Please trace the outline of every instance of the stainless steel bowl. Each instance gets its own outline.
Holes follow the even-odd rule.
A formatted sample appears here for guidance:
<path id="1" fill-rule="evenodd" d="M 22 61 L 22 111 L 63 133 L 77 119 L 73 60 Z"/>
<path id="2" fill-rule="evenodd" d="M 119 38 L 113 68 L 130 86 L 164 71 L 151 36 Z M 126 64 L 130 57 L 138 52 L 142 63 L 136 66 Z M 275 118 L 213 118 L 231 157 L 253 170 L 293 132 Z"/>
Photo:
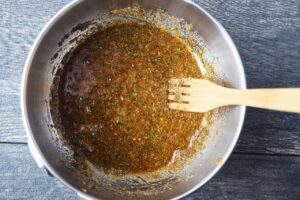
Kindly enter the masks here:
<path id="1" fill-rule="evenodd" d="M 60 12 L 55 15 L 42 31 L 35 42 L 31 50 L 25 65 L 22 84 L 22 111 L 26 129 L 28 136 L 28 141 L 30 149 L 39 166 L 47 169 L 52 174 L 70 188 L 77 192 L 80 196 L 88 199 L 101 198 L 121 198 L 111 194 L 107 191 L 103 191 L 96 194 L 87 192 L 82 189 L 82 182 L 59 158 L 60 154 L 52 138 L 51 131 L 48 126 L 49 113 L 45 101 L 49 99 L 51 79 L 49 78 L 51 74 L 51 66 L 50 62 L 51 58 L 57 50 L 59 41 L 76 25 L 89 19 L 101 12 L 106 11 L 112 8 L 121 8 L 131 6 L 133 1 L 129 0 L 114 0 L 110 1 L 102 0 L 76 0 L 64 7 Z M 218 58 L 218 66 L 220 71 L 224 74 L 225 78 L 232 87 L 245 89 L 246 85 L 245 76 L 242 63 L 236 48 L 230 37 L 221 25 L 203 9 L 194 3 L 187 0 L 138 0 L 137 2 L 141 8 L 150 9 L 155 9 L 162 8 L 175 17 L 182 18 L 192 25 L 202 38 L 213 56 Z M 231 107 L 224 115 L 223 123 L 217 130 L 218 133 L 207 146 L 198 161 L 198 167 L 194 168 L 195 172 L 193 177 L 177 184 L 170 190 L 146 197 L 140 196 L 134 199 L 150 198 L 148 199 L 177 199 L 185 196 L 194 191 L 208 181 L 221 167 L 228 158 L 234 147 L 241 131 L 245 113 L 245 106 Z"/>

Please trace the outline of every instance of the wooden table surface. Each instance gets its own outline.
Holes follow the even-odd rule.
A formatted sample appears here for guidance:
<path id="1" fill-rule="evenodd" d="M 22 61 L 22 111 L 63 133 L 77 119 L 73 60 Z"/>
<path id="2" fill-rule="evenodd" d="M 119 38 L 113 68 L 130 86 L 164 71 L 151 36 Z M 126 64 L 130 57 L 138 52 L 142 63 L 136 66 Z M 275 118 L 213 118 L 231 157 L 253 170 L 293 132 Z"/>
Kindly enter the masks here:
<path id="1" fill-rule="evenodd" d="M 69 2 L 69 0 L 14 0 L 10 1 L 0 0 L 0 199 L 74 199 L 78 198 L 74 192 L 64 186 L 55 178 L 49 177 L 43 170 L 39 169 L 30 154 L 27 145 L 27 140 L 22 120 L 20 106 L 20 88 L 23 65 L 33 42 L 42 28 L 56 12 Z M 244 127 L 234 152 L 219 173 L 200 189 L 190 195 L 186 199 L 289 199 L 300 199 L 300 114 L 282 113 L 248 108 Z M 223 24 L 233 39 L 239 51 L 244 64 L 249 88 L 276 87 L 300 87 L 300 0 L 197 0 L 196 2 L 204 8 Z"/>

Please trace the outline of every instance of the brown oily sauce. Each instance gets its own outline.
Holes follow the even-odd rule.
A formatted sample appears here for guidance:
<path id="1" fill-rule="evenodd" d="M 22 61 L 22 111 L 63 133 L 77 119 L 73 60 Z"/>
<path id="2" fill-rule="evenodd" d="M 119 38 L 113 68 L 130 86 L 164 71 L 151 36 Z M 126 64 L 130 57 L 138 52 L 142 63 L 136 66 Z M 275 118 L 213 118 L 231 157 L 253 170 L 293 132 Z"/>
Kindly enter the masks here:
<path id="1" fill-rule="evenodd" d="M 82 155 L 98 168 L 108 170 L 120 170 L 126 173 L 134 173 L 149 172 L 166 167 L 171 160 L 175 150 L 183 150 L 187 148 L 191 138 L 200 125 L 203 114 L 183 112 L 169 109 L 167 97 L 168 81 L 171 78 L 189 77 L 200 78 L 201 74 L 197 62 L 183 41 L 166 31 L 148 24 L 135 22 L 124 22 L 103 28 L 89 38 L 75 50 L 71 58 L 65 66 L 59 86 L 60 113 L 66 137 L 70 143 L 75 153 Z"/>

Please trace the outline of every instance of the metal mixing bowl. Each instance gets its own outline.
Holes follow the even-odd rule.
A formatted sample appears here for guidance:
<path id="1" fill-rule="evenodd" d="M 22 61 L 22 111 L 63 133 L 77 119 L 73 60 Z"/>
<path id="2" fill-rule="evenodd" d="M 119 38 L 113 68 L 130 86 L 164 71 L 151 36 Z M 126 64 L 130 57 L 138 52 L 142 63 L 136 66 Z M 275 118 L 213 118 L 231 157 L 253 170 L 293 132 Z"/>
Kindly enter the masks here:
<path id="1" fill-rule="evenodd" d="M 59 159 L 60 153 L 51 135 L 51 130 L 48 126 L 49 112 L 47 107 L 45 101 L 49 100 L 49 85 L 52 83 L 50 78 L 52 67 L 50 63 L 51 58 L 57 50 L 59 41 L 75 26 L 80 23 L 86 21 L 99 13 L 114 8 L 121 8 L 131 6 L 133 1 L 127 0 L 114 0 L 110 1 L 102 0 L 76 0 L 66 6 L 58 13 L 51 20 L 42 31 L 35 42 L 31 50 L 25 65 L 22 84 L 22 111 L 26 129 L 28 136 L 28 143 L 32 154 L 40 167 L 46 168 L 49 172 L 70 188 L 77 192 L 80 196 L 88 199 L 101 198 L 111 199 L 120 197 L 106 191 L 102 191 L 98 193 L 90 193 L 85 191 L 82 186 L 82 182 L 67 165 Z M 191 1 L 185 0 L 139 0 L 135 1 L 141 8 L 150 9 L 156 9 L 161 8 L 166 10 L 169 14 L 179 18 L 183 18 L 190 23 L 203 39 L 207 46 L 213 56 L 218 58 L 218 67 L 231 87 L 245 89 L 246 85 L 245 76 L 242 63 L 236 48 L 230 37 L 221 25 L 203 9 Z M 193 177 L 177 184 L 170 190 L 144 197 L 143 196 L 135 197 L 135 199 L 177 199 L 185 196 L 194 191 L 210 179 L 221 167 L 228 158 L 234 147 L 241 131 L 245 113 L 245 106 L 230 107 L 224 115 L 222 125 L 216 130 L 218 133 L 207 146 L 198 161 L 195 161 L 193 170 L 195 172 Z"/>

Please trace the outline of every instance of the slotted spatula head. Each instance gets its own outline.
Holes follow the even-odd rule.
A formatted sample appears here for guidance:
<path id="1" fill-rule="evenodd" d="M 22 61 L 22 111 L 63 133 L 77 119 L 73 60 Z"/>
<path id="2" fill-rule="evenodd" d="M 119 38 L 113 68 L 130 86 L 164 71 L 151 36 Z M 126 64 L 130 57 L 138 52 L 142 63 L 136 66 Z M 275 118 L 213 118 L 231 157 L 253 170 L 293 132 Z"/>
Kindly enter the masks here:
<path id="1" fill-rule="evenodd" d="M 213 109 L 223 105 L 222 98 L 222 90 L 226 89 L 207 80 L 203 79 L 184 78 L 178 79 L 172 78 L 169 82 L 168 98 L 169 102 L 169 108 L 174 109 L 191 112 L 206 112 Z"/>

